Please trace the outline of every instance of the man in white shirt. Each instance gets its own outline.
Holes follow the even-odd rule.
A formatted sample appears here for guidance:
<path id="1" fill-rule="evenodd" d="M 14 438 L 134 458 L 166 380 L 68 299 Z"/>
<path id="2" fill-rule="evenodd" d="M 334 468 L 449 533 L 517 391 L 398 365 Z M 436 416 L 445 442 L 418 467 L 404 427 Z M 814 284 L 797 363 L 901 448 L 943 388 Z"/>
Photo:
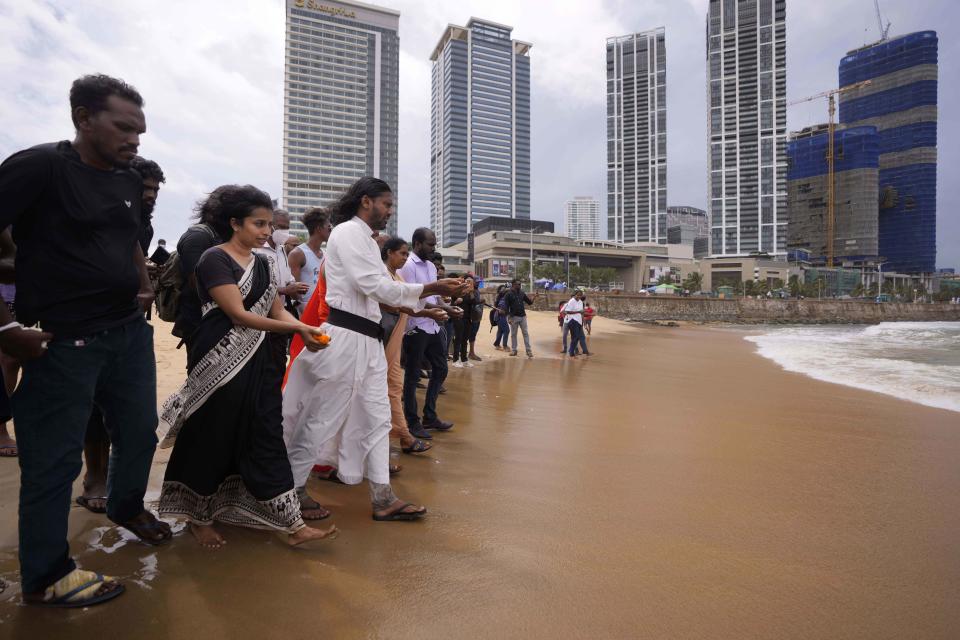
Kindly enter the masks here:
<path id="1" fill-rule="evenodd" d="M 389 186 L 379 179 L 367 177 L 355 182 L 331 209 L 331 217 L 339 223 L 331 233 L 325 257 L 326 301 L 331 311 L 324 327 L 330 339 L 330 347 L 318 352 L 303 351 L 291 365 L 284 393 L 284 433 L 295 484 L 301 489 L 301 500 L 308 498 L 303 489 L 314 463 L 336 467 L 336 478 L 347 484 L 359 484 L 365 476 L 369 482 L 375 520 L 383 521 L 419 519 L 427 509 L 399 500 L 389 485 L 389 437 L 391 414 L 387 388 L 387 366 L 381 336 L 379 303 L 395 307 L 415 308 L 422 297 L 437 295 L 458 297 L 467 289 L 459 279 L 446 279 L 427 284 L 399 283 L 392 278 L 383 263 L 372 232 L 384 229 L 391 213 L 394 198 Z"/>
<path id="2" fill-rule="evenodd" d="M 571 338 L 569 349 L 569 357 L 576 357 L 578 344 L 581 347 L 584 355 L 590 355 L 587 346 L 585 336 L 583 329 L 583 314 L 584 306 L 582 301 L 583 293 L 580 289 L 577 289 L 572 297 L 564 306 L 561 312 L 564 316 L 564 323 L 570 334 Z"/>

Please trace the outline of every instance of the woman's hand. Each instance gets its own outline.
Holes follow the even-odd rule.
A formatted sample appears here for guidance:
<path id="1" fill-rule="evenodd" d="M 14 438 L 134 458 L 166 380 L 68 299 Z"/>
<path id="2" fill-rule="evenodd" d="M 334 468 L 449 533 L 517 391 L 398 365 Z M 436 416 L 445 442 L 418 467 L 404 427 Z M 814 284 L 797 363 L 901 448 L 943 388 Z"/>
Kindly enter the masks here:
<path id="1" fill-rule="evenodd" d="M 323 329 L 319 327 L 313 327 L 302 323 L 298 332 L 303 340 L 305 346 L 309 351 L 314 352 L 324 349 L 328 346 L 330 339 Z"/>

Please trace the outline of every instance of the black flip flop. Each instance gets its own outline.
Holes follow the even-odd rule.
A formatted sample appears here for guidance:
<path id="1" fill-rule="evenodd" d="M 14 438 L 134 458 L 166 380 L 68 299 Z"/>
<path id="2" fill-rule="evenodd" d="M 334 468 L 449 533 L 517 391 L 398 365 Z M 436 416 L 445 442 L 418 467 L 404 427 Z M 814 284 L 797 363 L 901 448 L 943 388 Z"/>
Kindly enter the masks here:
<path id="1" fill-rule="evenodd" d="M 384 516 L 379 516 L 374 512 L 372 516 L 373 520 L 385 522 L 396 521 L 414 521 L 420 519 L 427 514 L 427 510 L 426 509 L 416 512 L 404 512 L 403 510 L 410 506 L 412 506 L 411 503 L 403 503 L 396 511 Z"/>
<path id="2" fill-rule="evenodd" d="M 105 514 L 107 510 L 105 508 L 98 508 L 91 506 L 90 501 L 93 500 L 102 500 L 106 501 L 108 497 L 102 496 L 97 496 L 90 498 L 84 496 L 80 496 L 75 499 L 76 504 L 87 509 L 89 511 L 96 514 Z"/>

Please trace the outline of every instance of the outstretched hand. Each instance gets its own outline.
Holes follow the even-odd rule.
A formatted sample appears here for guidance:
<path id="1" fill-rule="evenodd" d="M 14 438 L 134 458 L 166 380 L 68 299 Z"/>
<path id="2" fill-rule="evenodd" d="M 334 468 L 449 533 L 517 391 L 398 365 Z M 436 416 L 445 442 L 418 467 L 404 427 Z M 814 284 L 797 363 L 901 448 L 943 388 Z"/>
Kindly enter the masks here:
<path id="1" fill-rule="evenodd" d="M 424 310 L 425 316 L 439 323 L 446 322 L 449 316 L 445 310 L 441 308 L 430 308 Z"/>
<path id="2" fill-rule="evenodd" d="M 470 284 L 462 278 L 446 278 L 436 281 L 438 295 L 454 298 L 462 297 L 467 292 Z"/>

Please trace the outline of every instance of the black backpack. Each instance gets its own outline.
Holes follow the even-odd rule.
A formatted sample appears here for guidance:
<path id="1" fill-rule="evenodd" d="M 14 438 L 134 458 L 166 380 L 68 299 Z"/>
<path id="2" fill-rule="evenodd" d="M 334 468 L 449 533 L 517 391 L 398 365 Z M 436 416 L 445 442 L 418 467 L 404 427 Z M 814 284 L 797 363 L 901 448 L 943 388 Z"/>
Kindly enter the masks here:
<path id="1" fill-rule="evenodd" d="M 177 319 L 180 298 L 185 281 L 181 270 L 178 252 L 174 251 L 163 265 L 159 274 L 155 298 L 158 315 L 162 321 L 173 322 Z M 190 227 L 190 229 L 201 229 L 207 232 L 215 243 L 219 240 L 212 228 L 205 224 L 198 224 Z"/>

